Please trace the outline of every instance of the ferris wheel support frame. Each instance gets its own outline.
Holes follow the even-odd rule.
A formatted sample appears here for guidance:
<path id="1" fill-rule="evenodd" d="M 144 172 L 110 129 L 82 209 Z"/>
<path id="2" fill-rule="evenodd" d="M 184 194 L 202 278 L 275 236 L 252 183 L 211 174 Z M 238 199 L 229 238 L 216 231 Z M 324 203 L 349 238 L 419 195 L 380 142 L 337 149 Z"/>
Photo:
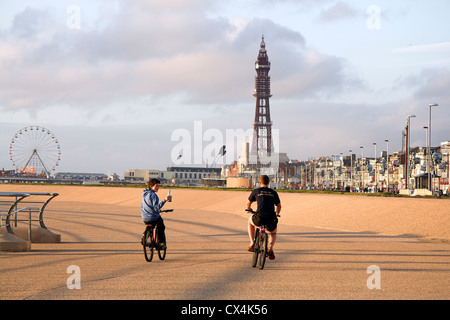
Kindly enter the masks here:
<path id="1" fill-rule="evenodd" d="M 50 177 L 52 171 L 54 171 L 59 162 L 61 153 L 58 140 L 50 130 L 39 126 L 29 126 L 23 128 L 17 132 L 11 140 L 10 149 L 10 158 L 16 168 L 17 174 L 44 175 Z"/>

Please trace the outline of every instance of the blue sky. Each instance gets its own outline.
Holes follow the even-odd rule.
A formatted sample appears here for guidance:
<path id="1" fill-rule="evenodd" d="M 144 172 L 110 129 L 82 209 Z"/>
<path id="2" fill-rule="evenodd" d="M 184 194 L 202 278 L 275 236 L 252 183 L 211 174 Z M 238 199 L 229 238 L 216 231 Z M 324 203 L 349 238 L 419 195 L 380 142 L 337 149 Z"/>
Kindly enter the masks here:
<path id="1" fill-rule="evenodd" d="M 411 146 L 424 146 L 429 103 L 438 103 L 439 107 L 433 109 L 432 141 L 434 146 L 450 139 L 450 47 L 448 14 L 450 7 L 449 1 L 374 1 L 290 0 L 214 1 L 206 0 L 142 1 L 103 0 L 93 1 L 2 1 L 0 6 L 0 167 L 11 168 L 8 151 L 13 134 L 26 125 L 38 125 L 48 128 L 59 138 L 62 153 L 58 171 L 116 172 L 120 175 L 129 168 L 162 169 L 171 165 L 171 151 L 177 143 L 171 140 L 172 132 L 181 128 L 193 131 L 194 121 L 202 121 L 204 130 L 250 129 L 254 113 L 254 65 L 263 33 L 271 64 L 272 90 L 271 111 L 275 129 L 279 130 L 279 149 L 293 159 L 305 160 L 309 158 L 344 153 L 351 149 L 359 155 L 359 146 L 364 146 L 366 155 L 373 155 L 373 141 L 384 147 L 384 139 L 390 139 L 390 152 L 401 149 L 401 134 L 409 115 L 417 115 L 411 121 L 412 135 Z"/>

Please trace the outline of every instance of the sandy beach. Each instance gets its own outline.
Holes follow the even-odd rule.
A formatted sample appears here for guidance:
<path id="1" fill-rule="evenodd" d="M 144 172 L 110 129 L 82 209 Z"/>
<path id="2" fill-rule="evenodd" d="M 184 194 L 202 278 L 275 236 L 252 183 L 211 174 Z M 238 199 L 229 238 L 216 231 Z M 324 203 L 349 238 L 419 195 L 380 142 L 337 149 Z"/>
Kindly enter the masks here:
<path id="1" fill-rule="evenodd" d="M 364 232 L 389 235 L 404 235 L 436 241 L 450 241 L 450 200 L 444 199 L 370 197 L 366 196 L 294 193 L 280 193 L 282 204 L 282 216 L 279 223 L 294 225 L 315 227 L 354 232 Z M 56 185 L 9 185 L 0 185 L 0 191 L 17 192 L 56 192 L 60 194 L 53 202 L 83 202 L 124 206 L 133 208 L 138 216 L 142 189 L 127 187 L 70 186 Z M 171 189 L 174 199 L 170 207 L 176 209 L 189 209 L 230 213 L 243 216 L 247 215 L 244 211 L 250 191 L 205 190 L 187 189 Z M 158 194 L 163 198 L 167 193 L 168 189 L 161 189 Z"/>

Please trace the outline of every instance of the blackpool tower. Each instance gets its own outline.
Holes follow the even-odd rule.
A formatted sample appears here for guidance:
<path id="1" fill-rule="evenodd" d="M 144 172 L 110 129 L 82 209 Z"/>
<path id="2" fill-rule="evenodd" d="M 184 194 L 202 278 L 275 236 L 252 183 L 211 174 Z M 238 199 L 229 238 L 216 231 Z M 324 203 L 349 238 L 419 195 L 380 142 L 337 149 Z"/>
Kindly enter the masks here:
<path id="1" fill-rule="evenodd" d="M 270 157 L 272 153 L 272 123 L 270 115 L 270 107 L 269 100 L 271 96 L 270 87 L 270 78 L 269 74 L 270 68 L 270 64 L 265 46 L 264 36 L 262 36 L 259 53 L 255 65 L 256 74 L 255 79 L 255 91 L 253 95 L 256 99 L 256 103 L 255 116 L 253 126 L 254 128 L 251 155 L 259 160 L 262 157 Z"/>

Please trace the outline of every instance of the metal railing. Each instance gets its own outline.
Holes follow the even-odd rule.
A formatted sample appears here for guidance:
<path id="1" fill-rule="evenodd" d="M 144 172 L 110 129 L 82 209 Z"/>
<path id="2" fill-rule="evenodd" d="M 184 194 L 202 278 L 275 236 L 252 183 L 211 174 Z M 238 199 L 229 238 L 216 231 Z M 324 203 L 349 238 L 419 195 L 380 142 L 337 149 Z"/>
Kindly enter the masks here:
<path id="1" fill-rule="evenodd" d="M 29 230 L 28 235 L 28 240 L 31 241 L 31 221 L 39 221 L 40 227 L 48 230 L 44 222 L 44 211 L 50 201 L 60 194 L 56 193 L 22 192 L 0 192 L 0 227 L 6 227 L 8 233 L 14 234 L 12 226 L 17 227 L 18 221 L 28 221 L 28 226 Z M 27 219 L 19 219 L 18 214 L 23 212 L 28 212 L 28 216 Z M 38 219 L 32 219 L 32 213 L 38 213 Z M 35 201 L 34 198 L 40 198 L 45 196 L 44 200 L 39 201 Z M 38 204 L 38 206 L 28 206 L 28 204 Z M 29 201 L 30 198 L 33 198 L 33 201 Z M 2 209 L 2 207 L 6 207 L 6 209 Z"/>

